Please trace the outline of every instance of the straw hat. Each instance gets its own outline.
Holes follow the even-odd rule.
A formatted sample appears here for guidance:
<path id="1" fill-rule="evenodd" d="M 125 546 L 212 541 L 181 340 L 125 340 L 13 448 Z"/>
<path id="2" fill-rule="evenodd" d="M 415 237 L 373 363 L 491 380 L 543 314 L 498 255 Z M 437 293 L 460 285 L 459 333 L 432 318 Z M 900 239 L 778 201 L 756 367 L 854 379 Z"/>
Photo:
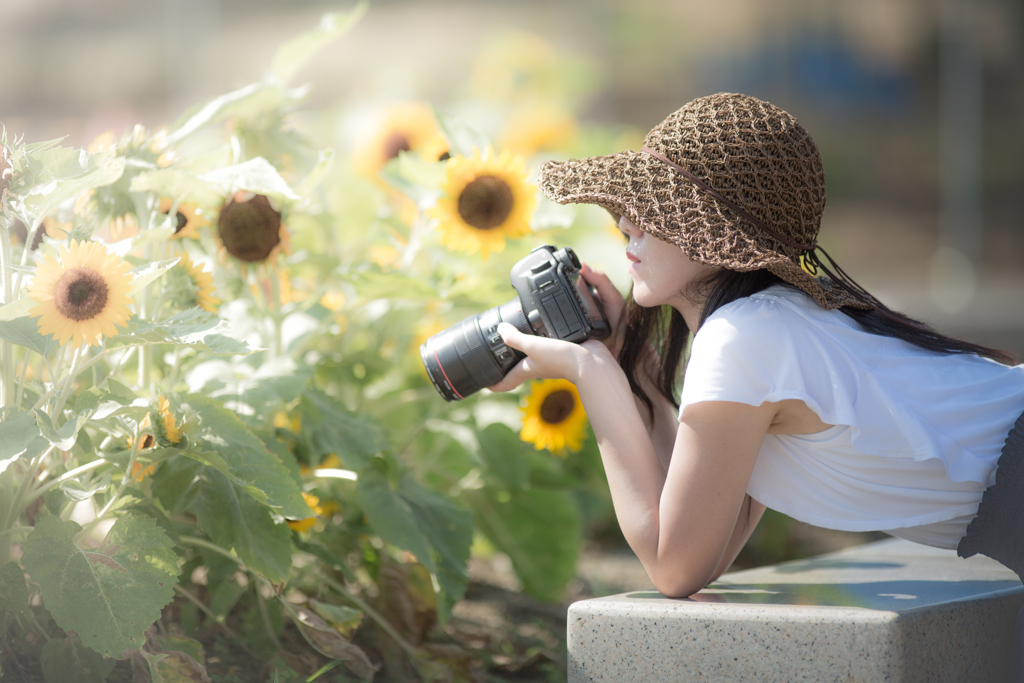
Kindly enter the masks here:
<path id="1" fill-rule="evenodd" d="M 854 307 L 871 309 L 877 302 L 828 259 L 836 273 L 825 266 L 817 255 L 817 238 L 825 205 L 825 177 L 819 152 L 813 140 L 795 118 L 774 105 L 746 95 L 721 93 L 692 100 L 649 131 L 641 151 L 629 150 L 602 157 L 546 163 L 540 171 L 540 187 L 547 196 L 558 203 L 588 203 L 602 206 L 617 216 L 625 216 L 645 232 L 680 247 L 689 258 L 705 264 L 744 272 L 765 268 L 811 295 L 824 308 Z M 812 272 L 822 269 L 827 275 L 817 278 L 801 266 L 801 256 Z"/>

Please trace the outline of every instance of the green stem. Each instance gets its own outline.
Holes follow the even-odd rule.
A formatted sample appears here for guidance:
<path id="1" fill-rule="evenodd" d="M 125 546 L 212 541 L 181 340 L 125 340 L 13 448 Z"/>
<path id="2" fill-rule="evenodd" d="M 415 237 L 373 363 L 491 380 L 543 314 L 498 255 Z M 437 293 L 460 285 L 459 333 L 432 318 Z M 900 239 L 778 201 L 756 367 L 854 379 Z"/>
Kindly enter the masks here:
<path id="1" fill-rule="evenodd" d="M 262 582 L 256 582 L 253 587 L 255 591 L 260 612 L 264 628 L 277 650 L 281 650 L 281 644 L 279 639 L 273 629 L 270 619 L 265 600 L 262 594 Z"/>
<path id="2" fill-rule="evenodd" d="M 111 498 L 97 514 L 93 520 L 87 524 L 80 530 L 76 536 L 76 540 L 83 537 L 97 524 L 104 519 L 104 517 L 110 509 L 120 498 L 128 484 L 133 479 L 132 473 L 137 457 L 141 431 L 137 425 L 132 440 L 132 448 L 128 464 L 125 473 L 117 490 Z"/>
<path id="3" fill-rule="evenodd" d="M 28 365 L 32 354 L 26 350 L 21 372 L 19 377 L 16 400 L 15 404 L 17 409 L 20 410 L 24 388 L 24 383 L 26 378 Z"/>
<path id="4" fill-rule="evenodd" d="M 175 592 L 192 602 L 196 607 L 206 615 L 225 632 L 226 635 L 237 642 L 248 652 L 252 654 L 242 641 L 238 637 L 224 622 L 223 620 L 214 613 L 195 596 L 191 592 L 175 583 L 174 588 Z"/>
<path id="5" fill-rule="evenodd" d="M 77 375 L 80 370 L 79 366 L 81 361 L 82 351 L 85 346 L 80 344 L 74 351 L 71 367 L 68 374 L 55 407 L 50 417 L 56 422 L 58 418 L 61 414 L 66 401 L 74 385 L 74 381 Z"/>
<path id="6" fill-rule="evenodd" d="M 51 444 L 48 448 L 32 460 L 21 481 L 6 514 L 3 526 L 4 530 L 14 525 L 20 517 L 22 511 L 27 505 L 24 501 L 34 487 L 36 474 L 41 463 L 56 447 Z"/>
<path id="7" fill-rule="evenodd" d="M 243 572 L 248 570 L 243 561 L 230 551 L 223 548 L 207 540 L 195 537 L 185 536 L 179 536 L 180 541 L 186 544 L 204 548 L 217 553 L 235 562 Z"/>
<path id="8" fill-rule="evenodd" d="M 276 274 L 270 276 L 271 289 L 272 299 L 270 312 L 274 326 L 273 355 L 276 358 L 282 354 L 283 338 L 282 328 L 283 324 L 283 318 L 281 314 L 280 287 L 279 276 Z"/>
<path id="9" fill-rule="evenodd" d="M 26 500 L 26 506 L 32 503 L 36 498 L 61 485 L 62 483 L 101 466 L 109 462 L 101 458 L 69 471 L 58 477 L 35 489 Z"/>
<path id="10" fill-rule="evenodd" d="M 19 533 L 29 533 L 35 529 L 31 526 L 14 526 L 10 528 L 0 532 L 0 538 L 5 536 L 12 535 Z"/>
<path id="11" fill-rule="evenodd" d="M 3 297 L 2 304 L 11 303 L 12 297 L 10 265 L 11 259 L 11 240 L 6 220 L 0 220 L 0 278 L 2 282 L 0 293 Z M 0 346 L 0 388 L 0 407 L 7 407 L 12 401 L 11 391 L 14 383 L 13 370 L 13 345 L 8 341 L 4 340 Z"/>
<path id="12" fill-rule="evenodd" d="M 364 601 L 350 592 L 344 585 L 327 576 L 317 575 L 315 578 L 340 594 L 365 613 L 408 654 L 414 657 L 418 654 L 416 649 L 403 638 L 386 619 Z"/>

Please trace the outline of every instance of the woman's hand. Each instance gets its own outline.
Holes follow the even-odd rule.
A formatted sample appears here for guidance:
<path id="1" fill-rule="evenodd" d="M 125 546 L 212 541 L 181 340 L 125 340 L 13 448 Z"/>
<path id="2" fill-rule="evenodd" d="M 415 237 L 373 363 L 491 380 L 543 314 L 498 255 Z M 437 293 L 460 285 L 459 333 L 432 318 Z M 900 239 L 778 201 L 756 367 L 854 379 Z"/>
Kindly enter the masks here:
<path id="1" fill-rule="evenodd" d="M 625 299 L 604 272 L 596 270 L 583 262 L 580 269 L 580 274 L 586 282 L 596 288 L 600 304 L 611 327 L 611 334 L 603 341 L 611 352 L 613 357 L 617 358 L 623 342 L 626 323 L 626 316 Z"/>

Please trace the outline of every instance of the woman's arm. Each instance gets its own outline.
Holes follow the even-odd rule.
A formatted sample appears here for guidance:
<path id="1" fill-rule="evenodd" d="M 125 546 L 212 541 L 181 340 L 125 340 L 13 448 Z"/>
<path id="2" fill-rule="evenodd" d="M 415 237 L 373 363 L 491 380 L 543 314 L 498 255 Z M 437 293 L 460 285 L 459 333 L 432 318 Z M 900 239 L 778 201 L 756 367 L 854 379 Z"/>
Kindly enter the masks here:
<path id="1" fill-rule="evenodd" d="M 665 470 L 631 393 L 627 379 L 608 348 L 593 340 L 580 345 L 546 338 L 524 335 L 505 323 L 498 328 L 507 343 L 528 355 L 495 389 L 510 389 L 533 377 L 561 377 L 576 383 L 599 445 L 620 527 L 657 589 L 670 597 L 688 596 L 704 587 L 716 574 L 734 537 L 749 478 L 762 441 L 776 413 L 771 403 L 756 407 L 727 402 L 703 402 L 686 407 L 676 430 L 670 465 Z"/>

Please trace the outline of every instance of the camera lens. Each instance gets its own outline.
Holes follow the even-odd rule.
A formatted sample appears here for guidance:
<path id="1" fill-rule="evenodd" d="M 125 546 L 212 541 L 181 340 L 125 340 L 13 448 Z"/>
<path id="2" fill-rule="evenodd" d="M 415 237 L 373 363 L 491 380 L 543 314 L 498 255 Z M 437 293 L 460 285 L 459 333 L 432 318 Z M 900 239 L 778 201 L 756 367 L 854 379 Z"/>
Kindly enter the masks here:
<path id="1" fill-rule="evenodd" d="M 421 358 L 431 381 L 442 397 L 449 401 L 462 399 L 501 380 L 523 355 L 504 344 L 496 330 L 497 324 L 502 321 L 509 322 L 525 333 L 533 334 L 517 298 L 503 305 L 465 319 L 461 322 L 429 338 L 420 348 Z"/>

